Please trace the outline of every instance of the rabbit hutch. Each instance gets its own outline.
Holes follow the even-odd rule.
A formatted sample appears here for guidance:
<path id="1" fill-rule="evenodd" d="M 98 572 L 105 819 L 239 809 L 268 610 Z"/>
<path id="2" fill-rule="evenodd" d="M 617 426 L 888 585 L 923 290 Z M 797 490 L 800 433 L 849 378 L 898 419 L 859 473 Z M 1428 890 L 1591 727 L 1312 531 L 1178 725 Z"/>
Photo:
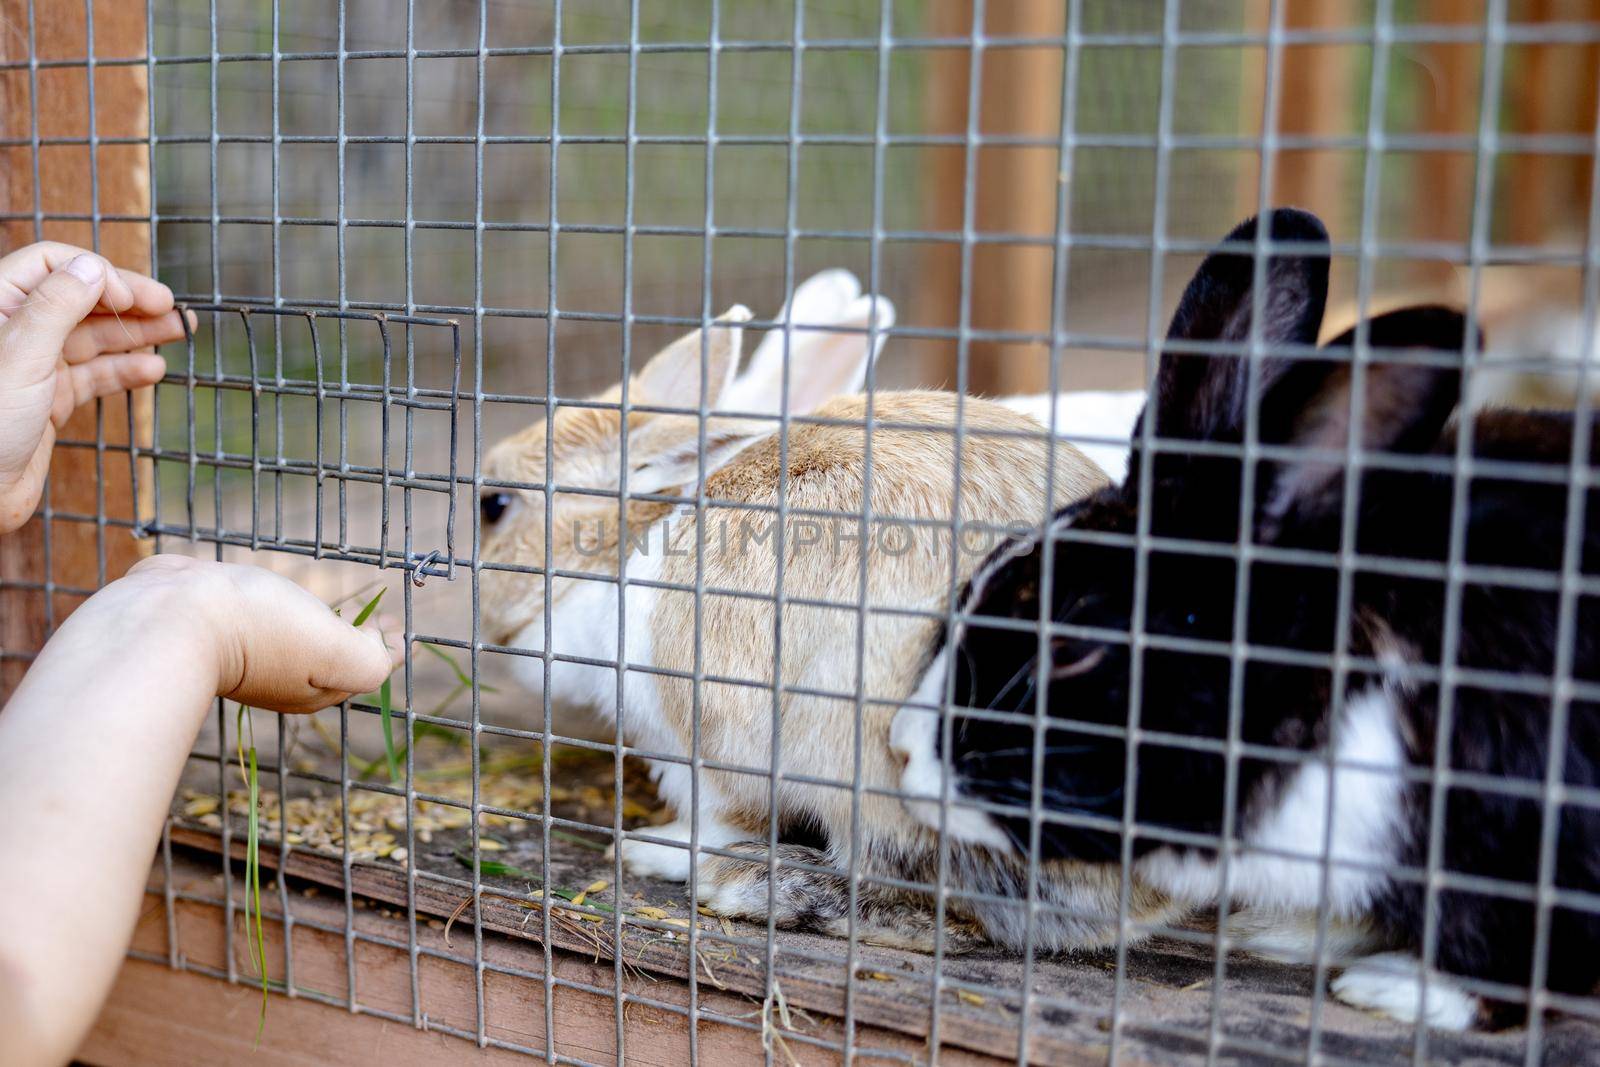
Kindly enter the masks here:
<path id="1" fill-rule="evenodd" d="M 1110 937 L 1081 949 L 1036 939 L 1041 848 L 1053 801 L 1036 769 L 1023 810 L 1022 936 L 975 942 L 950 871 L 958 808 L 933 798 L 934 867 L 888 875 L 856 848 L 892 797 L 862 779 L 893 707 L 868 690 L 873 617 L 910 610 L 871 602 L 867 554 L 839 623 L 848 655 L 809 668 L 839 716 L 820 777 L 775 751 L 789 673 L 775 661 L 756 678 L 720 677 L 715 583 L 689 544 L 682 624 L 659 630 L 628 596 L 671 586 L 661 575 L 557 557 L 559 499 L 609 502 L 609 516 L 705 514 L 719 439 L 710 396 L 719 315 L 743 305 L 746 368 L 777 367 L 763 431 L 780 458 L 825 392 L 868 395 L 858 485 L 895 487 L 895 451 L 865 430 L 897 389 L 958 393 L 943 441 L 984 455 L 965 420 L 997 400 L 1037 428 L 1006 447 L 1071 440 L 1120 481 L 1131 441 L 1155 444 L 1140 410 L 1186 282 L 1237 221 L 1285 205 L 1313 211 L 1329 232 L 1324 341 L 1394 307 L 1441 303 L 1466 315 L 1462 404 L 1563 409 L 1587 426 L 1600 290 L 1600 4 L 1592 0 L 629 0 L 0 0 L 0 207 L 9 248 L 46 238 L 76 243 L 165 281 L 197 320 L 155 389 L 81 410 L 62 434 L 39 513 L 0 545 L 0 692 L 9 693 L 49 635 L 87 596 L 153 551 L 250 562 L 287 574 L 347 614 L 381 590 L 407 653 L 388 686 L 309 717 L 216 707 L 173 801 L 123 973 L 78 1058 L 85 1063 L 603 1063 L 1600 1062 L 1600 1002 L 1546 982 L 1554 911 L 1600 914 L 1600 896 L 1557 884 L 1552 831 L 1530 885 L 1532 977 L 1484 994 L 1526 1009 L 1512 1025 L 1431 1026 L 1356 1007 L 1329 990 L 1340 969 L 1325 920 L 1310 959 L 1243 951 L 1227 904 L 1201 905 L 1141 928 L 1130 907 L 1141 810 L 1117 799 L 1106 869 L 1121 895 Z M 692 836 L 709 858 L 730 845 L 677 803 L 720 775 L 754 779 L 759 811 L 740 839 L 810 842 L 820 827 L 779 812 L 782 796 L 829 789 L 852 830 L 836 852 L 763 852 L 768 879 L 796 855 L 833 857 L 846 913 L 830 929 L 727 907 L 686 885 Z M 555 459 L 560 417 L 651 412 L 650 359 L 698 329 L 689 362 L 687 473 L 653 482 L 623 458 L 609 488 L 571 476 Z M 886 936 L 852 910 L 877 881 L 926 906 L 926 944 Z M 784 628 L 805 567 L 795 544 L 770 555 L 755 631 Z M 622 694 L 675 686 L 685 694 L 687 744 L 666 752 Z M 1550 824 L 1600 799 L 1552 760 L 1522 792 Z M 1594 688 L 1560 661 L 1523 687 L 1562 730 Z M 746 756 L 710 750 L 719 689 L 758 689 Z M 1263 649 L 1240 625 L 1211 649 L 1239 686 Z M 921 609 L 955 642 L 964 576 L 948 562 L 941 593 Z M 518 556 L 494 527 L 535 496 L 545 525 Z M 1429 904 L 1455 884 L 1436 840 L 1410 877 Z M 1575 604 L 1597 581 L 1572 560 L 1538 587 Z M 542 607 L 557 591 L 610 603 L 598 626 Z M 627 713 L 598 714 L 558 683 L 580 670 Z M 1058 492 L 1034 485 L 1038 506 L 1011 536 L 1045 537 Z M 1577 447 L 1554 481 L 1583 499 L 1594 475 Z M 1334 545 L 1330 574 L 1347 578 L 1366 561 L 1353 536 Z M 1150 739 L 1135 720 L 1116 727 L 1131 775 Z M 1297 841 L 1332 884 L 1336 864 L 1320 831 Z M 1229 808 L 1210 855 L 1249 851 Z M 1244 746 L 1236 724 L 1206 741 L 1233 769 Z M 1132 550 L 1182 550 L 1154 524 L 1139 523 Z M 1142 608 L 1120 629 L 1121 648 L 1151 648 Z M 889 491 L 844 521 L 894 519 Z M 1223 558 L 1259 557 L 1249 532 L 1224 539 Z M 1459 588 L 1466 562 L 1456 542 L 1438 580 Z M 800 642 L 765 636 L 764 655 L 805 658 Z M 1047 593 L 1026 639 L 1053 639 Z M 1445 665 L 1439 686 L 1493 684 Z M 498 441 L 538 443 L 509 469 Z M 1341 676 L 1360 669 L 1343 650 L 1319 664 Z M 240 766 L 241 730 L 260 756 L 254 775 Z M 647 865 L 629 841 L 683 857 Z M 609 422 L 619 457 L 644 446 Z M 915 681 L 932 648 L 893 668 Z M 1445 473 L 1469 482 L 1467 451 Z"/>

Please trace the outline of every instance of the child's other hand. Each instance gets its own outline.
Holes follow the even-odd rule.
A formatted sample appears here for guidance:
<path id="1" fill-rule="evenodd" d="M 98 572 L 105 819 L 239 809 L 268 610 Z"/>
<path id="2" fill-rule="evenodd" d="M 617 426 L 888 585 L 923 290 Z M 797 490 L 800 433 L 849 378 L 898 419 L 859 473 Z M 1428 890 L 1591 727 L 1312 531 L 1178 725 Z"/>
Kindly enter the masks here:
<path id="1" fill-rule="evenodd" d="M 140 562 L 102 594 L 118 586 L 146 603 L 159 601 L 166 611 L 183 612 L 204 628 L 216 653 L 217 695 L 254 707 L 285 712 L 312 712 L 379 687 L 402 657 L 397 634 L 388 640 L 380 631 L 376 615 L 357 629 L 313 595 L 286 578 L 255 566 L 207 561 L 160 554 Z"/>
<path id="2" fill-rule="evenodd" d="M 46 242 L 27 246 L 0 259 L 0 535 L 21 527 L 37 506 L 57 432 L 76 408 L 90 400 L 153 384 L 165 374 L 165 362 L 148 348 L 183 337 L 184 331 L 169 288 L 144 275 L 112 268 L 102 257 L 70 245 Z"/>

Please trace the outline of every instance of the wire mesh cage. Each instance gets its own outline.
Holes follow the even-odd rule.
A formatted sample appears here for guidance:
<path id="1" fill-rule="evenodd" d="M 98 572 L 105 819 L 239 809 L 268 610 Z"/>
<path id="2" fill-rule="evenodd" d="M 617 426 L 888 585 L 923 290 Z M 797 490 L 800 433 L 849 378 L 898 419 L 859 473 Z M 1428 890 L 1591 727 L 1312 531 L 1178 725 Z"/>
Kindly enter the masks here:
<path id="1" fill-rule="evenodd" d="M 683 3 L 8 0 L 0 76 L 7 236 L 73 240 L 157 273 L 198 317 L 153 395 L 101 406 L 71 425 L 36 521 L 0 546 L 0 680 L 10 687 L 71 608 L 150 549 L 247 560 L 289 572 L 345 612 L 387 583 L 407 655 L 384 690 L 262 732 L 257 775 L 240 768 L 243 735 L 269 719 L 218 704 L 176 796 L 128 964 L 270 991 L 263 1034 L 312 1056 L 363 1015 L 551 1062 L 1587 1062 L 1595 1057 L 1600 903 L 1591 361 L 1597 324 L 1600 8 L 1584 0 L 1093 2 L 705 0 Z M 234 1021 L 220 1048 L 238 1054 L 258 1035 Z M 84 1057 L 119 1058 L 103 1023 Z"/>

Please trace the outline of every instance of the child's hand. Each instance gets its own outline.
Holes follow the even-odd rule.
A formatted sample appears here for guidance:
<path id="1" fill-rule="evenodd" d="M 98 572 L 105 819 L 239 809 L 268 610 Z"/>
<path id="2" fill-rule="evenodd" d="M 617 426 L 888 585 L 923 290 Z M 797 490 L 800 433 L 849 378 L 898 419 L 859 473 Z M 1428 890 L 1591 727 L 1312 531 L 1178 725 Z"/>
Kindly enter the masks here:
<path id="1" fill-rule="evenodd" d="M 41 651 L 0 715 L 0 912 L 27 920 L 0 922 L 0 1062 L 27 1064 L 66 1063 L 88 1030 L 113 983 L 141 908 L 145 881 L 169 805 L 197 733 L 218 694 L 255 707 L 308 712 L 381 685 L 395 658 L 371 622 L 359 631 L 294 582 L 255 567 L 161 555 L 145 560 L 80 604 Z"/>
<path id="2" fill-rule="evenodd" d="M 180 613 L 199 624 L 216 656 L 217 695 L 254 707 L 287 712 L 312 712 L 380 686 L 402 656 L 398 640 L 386 641 L 374 616 L 359 629 L 288 578 L 254 566 L 206 561 L 160 554 L 139 562 L 125 577 L 97 595 L 96 600 L 115 589 L 146 607 L 157 603 L 165 613 Z"/>
<path id="3" fill-rule="evenodd" d="M 56 434 L 77 407 L 87 401 L 156 383 L 166 371 L 164 361 L 154 353 L 138 351 L 185 335 L 169 287 L 137 273 L 112 269 L 103 258 L 70 245 L 47 242 L 28 246 L 0 259 L 0 535 L 19 528 L 37 507 Z"/>

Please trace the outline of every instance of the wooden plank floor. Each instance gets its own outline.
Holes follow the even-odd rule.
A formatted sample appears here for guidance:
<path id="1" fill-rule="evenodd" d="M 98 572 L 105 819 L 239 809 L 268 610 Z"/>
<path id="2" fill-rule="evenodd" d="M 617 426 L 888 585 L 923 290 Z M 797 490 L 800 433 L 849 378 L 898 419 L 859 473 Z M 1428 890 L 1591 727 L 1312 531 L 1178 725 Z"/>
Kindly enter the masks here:
<path id="1" fill-rule="evenodd" d="M 789 1026 L 766 993 L 764 928 L 690 913 L 681 886 L 640 880 L 598 897 L 623 909 L 620 948 L 611 914 L 582 920 L 562 903 L 553 908 L 547 964 L 542 907 L 529 900 L 527 879 L 486 876 L 481 915 L 472 910 L 468 872 L 456 857 L 463 839 L 446 833 L 418 850 L 414 891 L 408 894 L 405 866 L 384 861 L 352 863 L 347 913 L 342 860 L 299 847 L 288 852 L 295 986 L 305 995 L 342 1006 L 316 1009 L 336 1029 L 357 1025 L 344 1004 L 391 1015 L 385 1034 L 419 1020 L 434 1042 L 441 1027 L 471 1036 L 478 1034 L 473 925 L 482 929 L 484 1033 L 492 1039 L 544 1052 L 544 973 L 555 975 L 552 1037 L 565 1054 L 596 1063 L 615 1060 L 617 978 L 626 999 L 622 1029 L 629 1062 L 687 1063 L 690 962 L 686 924 L 697 923 L 695 1006 L 699 1054 L 710 1062 L 745 1062 L 761 1053 L 763 1011 L 798 1062 L 837 1062 L 848 989 L 858 1045 L 884 1062 L 925 1062 L 935 977 L 930 956 L 871 945 L 858 945 L 854 975 L 846 973 L 843 941 L 779 931 L 772 960 Z M 1240 957 L 1230 960 L 1222 988 L 1214 988 L 1212 954 L 1198 939 L 1155 941 L 1130 953 L 1121 1006 L 1123 1062 L 1178 1065 L 1203 1059 L 1215 994 L 1220 1013 L 1219 1045 L 1227 1062 L 1273 1062 L 1304 1057 L 1311 1021 L 1311 970 Z M 1112 956 L 1096 955 L 1036 959 L 1028 1030 L 1031 1061 L 1054 1064 L 1103 1063 L 1109 1048 L 1115 968 Z M 940 1063 L 991 1062 L 985 1053 L 1016 1060 L 1023 961 L 994 950 L 944 959 L 940 979 Z M 184 965 L 226 974 L 222 870 L 214 831 L 178 825 L 173 831 L 176 936 Z M 1321 1008 L 1319 1045 L 1328 1062 L 1410 1062 L 1412 1030 L 1328 1001 Z M 1523 1063 L 1524 1033 L 1514 1030 L 1496 1034 L 1431 1035 L 1429 1049 L 1435 1062 Z M 1545 1030 L 1547 1064 L 1600 1063 L 1600 1026 L 1559 1018 Z M 611 862 L 574 844 L 552 841 L 551 884 L 582 886 L 611 876 Z M 136 948 L 168 958 L 167 922 L 158 870 Z M 90 1050 L 115 1049 L 106 1026 L 125 1028 L 147 978 L 126 978 Z M 537 871 L 539 834 L 496 834 L 509 844 L 494 860 Z M 284 961 L 279 893 L 267 892 L 269 974 L 281 981 Z M 228 1009 L 225 1037 L 249 1045 L 260 990 Z M 274 994 L 267 1028 L 299 1041 L 302 1026 L 275 1021 L 306 1006 Z M 405 907 L 415 902 L 419 985 L 411 989 Z M 242 935 L 233 937 L 234 974 L 245 983 L 254 973 Z M 235 998 L 238 988 L 184 975 L 198 988 Z M 346 951 L 346 914 L 359 934 Z M 269 878 L 277 849 L 262 850 Z M 147 1062 L 108 1055 L 98 1062 Z"/>
<path id="2" fill-rule="evenodd" d="M 690 1061 L 689 985 L 631 965 L 623 970 L 621 986 L 626 1002 L 619 1021 L 615 1007 L 616 971 L 605 957 L 553 949 L 548 959 L 554 984 L 546 1014 L 544 949 L 531 939 L 486 933 L 483 940 L 482 1032 L 489 1047 L 474 1049 L 479 1020 L 471 920 L 452 926 L 422 916 L 417 925 L 417 983 L 413 988 L 408 939 L 411 928 L 402 914 L 358 897 L 347 912 L 343 895 L 291 878 L 294 997 L 271 995 L 259 1047 L 254 1046 L 262 999 L 238 912 L 231 947 L 238 984 L 227 983 L 229 947 L 224 922 L 224 880 L 215 857 L 180 847 L 173 854 L 173 953 L 185 971 L 145 958 L 130 959 L 78 1060 L 96 1066 L 217 1064 L 427 1067 L 443 1062 L 528 1063 L 527 1051 L 544 1057 L 547 1033 L 557 1055 L 591 1063 L 616 1063 L 619 1022 L 626 1062 L 651 1067 L 675 1067 Z M 703 980 L 696 991 L 695 1052 L 704 1063 L 758 1063 L 763 1055 L 762 999 Z M 776 1063 L 837 1064 L 845 1032 L 839 1020 L 788 1003 L 787 1022 L 776 1004 L 767 1009 Z M 926 1062 L 926 1041 L 864 1024 L 854 1032 L 862 1063 Z M 168 917 L 159 867 L 133 941 L 137 955 L 169 958 Z M 282 913 L 277 893 L 264 893 L 269 973 L 282 983 L 284 953 Z M 1001 1060 L 947 1047 L 938 1059 L 955 1067 L 994 1067 Z M 356 936 L 346 943 L 346 915 Z"/>

